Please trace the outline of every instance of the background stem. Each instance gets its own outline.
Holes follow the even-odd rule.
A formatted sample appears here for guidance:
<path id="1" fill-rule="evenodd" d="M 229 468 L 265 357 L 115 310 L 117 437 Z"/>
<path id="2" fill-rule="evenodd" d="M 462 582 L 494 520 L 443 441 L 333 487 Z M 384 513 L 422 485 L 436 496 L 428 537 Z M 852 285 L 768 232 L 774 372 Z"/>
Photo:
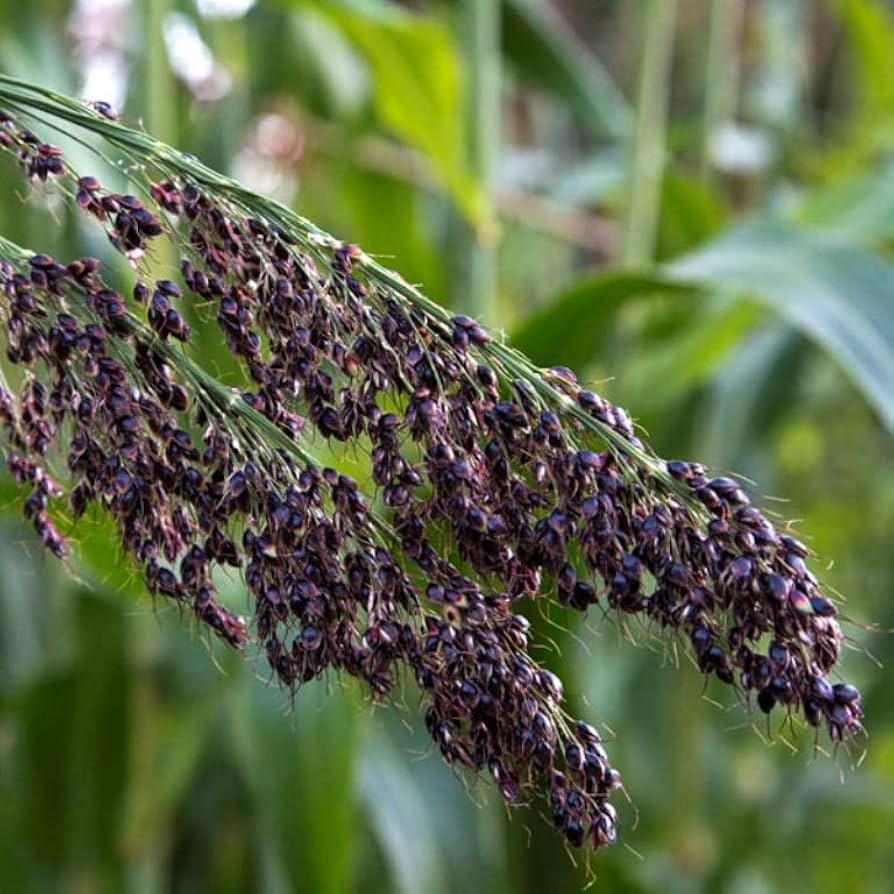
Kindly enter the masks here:
<path id="1" fill-rule="evenodd" d="M 712 168 L 710 143 L 714 134 L 735 116 L 739 81 L 739 58 L 737 39 L 741 26 L 745 5 L 739 0 L 711 0 L 705 75 L 705 97 L 703 122 L 701 171 L 704 178 L 710 177 Z"/>
<path id="2" fill-rule="evenodd" d="M 644 5 L 644 23 L 645 31 L 641 65 L 630 183 L 630 194 L 624 255 L 624 261 L 629 266 L 647 265 L 654 259 L 665 159 L 666 125 L 676 14 L 676 0 L 649 0 Z"/>
<path id="3" fill-rule="evenodd" d="M 479 186 L 485 211 L 484 224 L 476 227 L 465 224 L 465 237 L 460 251 L 465 274 L 460 280 L 462 291 L 455 302 L 457 306 L 491 326 L 496 322 L 497 270 L 497 235 L 492 224 L 496 199 L 501 137 L 501 103 L 500 48 L 501 26 L 500 0 L 464 0 L 463 7 L 465 44 L 468 76 L 468 123 L 471 171 Z"/>

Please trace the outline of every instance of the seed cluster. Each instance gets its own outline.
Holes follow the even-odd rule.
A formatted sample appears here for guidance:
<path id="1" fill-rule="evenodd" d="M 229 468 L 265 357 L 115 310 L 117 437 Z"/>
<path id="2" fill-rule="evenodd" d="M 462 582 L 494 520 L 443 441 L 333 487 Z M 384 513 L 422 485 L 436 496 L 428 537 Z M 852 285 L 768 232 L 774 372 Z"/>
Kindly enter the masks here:
<path id="1" fill-rule="evenodd" d="M 44 182 L 51 176 L 62 176 L 65 172 L 61 149 L 54 145 L 42 142 L 34 133 L 25 128 L 17 126 L 12 117 L 0 110 L 0 147 L 14 153 L 29 179 L 34 179 Z"/>
<path id="2" fill-rule="evenodd" d="M 660 461 L 639 438 L 627 413 L 579 384 L 569 369 L 536 370 L 465 315 L 452 317 L 381 277 L 359 248 L 290 229 L 267 206 L 250 207 L 244 195 L 200 186 L 181 168 L 164 169 L 142 197 L 106 192 L 97 179 L 68 173 L 58 151 L 25 150 L 38 144 L 8 116 L 0 119 L 0 143 L 21 158 L 29 177 L 56 174 L 138 272 L 131 301 L 106 285 L 95 259 L 81 258 L 65 266 L 42 254 L 0 266 L 10 359 L 28 370 L 17 398 L 5 390 L 0 407 L 12 451 L 7 460 L 18 482 L 32 486 L 25 508 L 46 546 L 63 555 L 66 543 L 47 516 L 47 503 L 62 493 L 44 469 L 51 445 L 67 454 L 70 505 L 76 517 L 94 502 L 114 516 L 124 549 L 143 567 L 149 590 L 187 608 L 226 641 L 241 648 L 249 638 L 248 624 L 216 601 L 215 581 L 223 567 L 240 568 L 252 600 L 253 630 L 273 672 L 290 688 L 333 668 L 365 681 L 373 697 L 387 697 L 405 670 L 414 677 L 426 706 L 426 727 L 447 762 L 490 775 L 509 804 L 540 791 L 568 844 L 599 848 L 616 838 L 616 816 L 607 796 L 622 785 L 594 728 L 565 714 L 561 681 L 529 655 L 530 630 L 518 601 L 551 599 L 585 613 L 595 608 L 687 640 L 700 670 L 728 684 L 768 713 L 777 705 L 841 742 L 862 730 L 858 690 L 829 680 L 843 644 L 836 608 L 805 564 L 805 545 L 771 524 L 733 478 L 710 477 L 699 463 Z M 245 379 L 243 388 L 228 390 L 197 368 L 173 341 L 190 342 L 189 316 L 209 308 Z M 321 438 L 368 451 L 375 493 L 365 494 L 351 477 L 313 462 L 309 446 Z M 182 284 L 151 278 L 143 258 L 158 237 L 182 249 Z M 34 158 L 58 159 L 53 170 L 34 166 Z"/>
<path id="3" fill-rule="evenodd" d="M 355 268 L 356 246 L 336 246 L 323 270 L 276 233 L 186 186 L 182 202 L 194 255 L 183 263 L 184 281 L 200 299 L 218 304 L 218 321 L 233 352 L 242 359 L 257 388 L 244 399 L 291 432 L 297 407 L 326 438 L 347 441 L 365 436 L 372 444 L 373 477 L 407 554 L 425 569 L 437 560 L 432 532 L 447 529 L 458 554 L 486 579 L 494 579 L 513 599 L 554 589 L 559 600 L 583 611 L 600 602 L 624 615 L 636 615 L 688 636 L 701 670 L 756 696 L 760 708 L 799 707 L 814 726 L 825 716 L 834 741 L 860 727 L 851 687 L 841 687 L 832 699 L 824 676 L 838 661 L 842 637 L 835 609 L 804 562 L 808 549 L 789 534 L 777 532 L 733 478 L 709 477 L 699 464 L 674 461 L 664 465 L 670 484 L 646 469 L 633 467 L 623 448 L 590 449 L 575 417 L 562 410 L 566 404 L 605 426 L 633 448 L 643 448 L 627 413 L 579 386 L 570 370 L 547 371 L 562 401 L 546 406 L 526 379 L 508 377 L 488 356 L 489 335 L 472 319 L 458 315 L 445 323 L 398 301 Z"/>

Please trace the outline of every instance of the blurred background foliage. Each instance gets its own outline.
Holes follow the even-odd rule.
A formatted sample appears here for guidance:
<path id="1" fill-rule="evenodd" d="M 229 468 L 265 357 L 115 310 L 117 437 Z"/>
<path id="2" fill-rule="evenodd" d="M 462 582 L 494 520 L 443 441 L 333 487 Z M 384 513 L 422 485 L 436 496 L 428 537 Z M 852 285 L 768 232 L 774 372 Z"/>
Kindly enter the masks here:
<path id="1" fill-rule="evenodd" d="M 544 364 L 567 363 L 637 417 L 662 455 L 698 459 L 751 477 L 783 517 L 795 516 L 855 620 L 893 628 L 894 511 L 894 4 L 872 0 L 249 0 L 1 0 L 0 66 L 6 72 L 117 106 L 124 115 L 382 257 L 437 299 L 474 313 Z M 534 810 L 507 815 L 483 785 L 465 786 L 427 749 L 411 691 L 405 716 L 366 710 L 354 690 L 335 681 L 308 687 L 291 704 L 260 669 L 202 642 L 171 611 L 154 608 L 121 560 L 109 529 L 95 521 L 76 530 L 82 556 L 77 580 L 41 554 L 21 523 L 7 482 L 0 522 L 0 891 L 532 892 L 580 890 L 588 879 Z M 625 809 L 624 842 L 594 862 L 600 891 L 891 892 L 894 878 L 894 699 L 889 672 L 855 648 L 846 658 L 848 675 L 864 688 L 870 734 L 866 759 L 854 773 L 847 755 L 815 758 L 811 738 L 783 728 L 768 746 L 764 719 L 712 699 L 692 666 L 626 643 L 611 623 L 562 630 L 539 623 L 562 651 L 544 656 L 564 677 L 576 708 L 617 735 L 613 755 L 636 806 Z M 98 252 L 94 237 L 45 197 L 33 197 L 9 164 L 1 168 L 0 232 L 36 249 Z M 852 626 L 849 632 L 887 668 L 894 662 L 894 639 Z M 222 362 L 206 339 L 206 364 Z M 246 599 L 234 582 L 232 604 Z"/>

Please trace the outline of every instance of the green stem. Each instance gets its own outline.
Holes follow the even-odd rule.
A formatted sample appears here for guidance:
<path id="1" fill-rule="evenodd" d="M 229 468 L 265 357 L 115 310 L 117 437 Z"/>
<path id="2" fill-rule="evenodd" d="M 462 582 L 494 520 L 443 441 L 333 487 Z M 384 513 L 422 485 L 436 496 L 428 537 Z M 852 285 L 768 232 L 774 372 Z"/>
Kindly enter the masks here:
<path id="1" fill-rule="evenodd" d="M 173 144 L 177 143 L 179 139 L 177 100 L 178 89 L 165 52 L 160 52 L 158 48 L 164 46 L 164 20 L 170 10 L 172 0 L 154 0 L 141 4 L 139 12 L 143 33 L 146 37 L 143 43 L 141 60 L 142 78 L 140 98 L 140 107 L 145 117 L 145 127 L 160 138 Z M 176 264 L 176 256 L 172 246 L 165 241 L 159 241 L 159 245 L 151 258 L 147 258 L 147 263 L 152 272 L 164 277 Z"/>
<path id="2" fill-rule="evenodd" d="M 708 36 L 705 77 L 705 99 L 703 123 L 701 170 L 703 178 L 709 178 L 711 171 L 710 142 L 719 128 L 734 117 L 739 83 L 739 55 L 736 48 L 736 38 L 741 24 L 744 6 L 741 0 L 712 0 Z"/>
<path id="3" fill-rule="evenodd" d="M 176 116 L 176 87 L 168 62 L 166 53 L 159 51 L 159 47 L 164 45 L 163 40 L 164 19 L 170 9 L 170 0 L 153 0 L 140 5 L 141 26 L 146 37 L 143 49 L 141 64 L 143 74 L 142 85 L 142 107 L 148 129 L 166 141 L 177 142 Z"/>
<path id="4" fill-rule="evenodd" d="M 500 65 L 501 61 L 500 35 L 501 29 L 500 0 L 463 0 L 469 77 L 468 107 L 469 137 L 471 169 L 483 197 L 485 212 L 484 225 L 472 226 L 464 222 L 466 234 L 461 262 L 466 269 L 463 285 L 464 292 L 456 303 L 466 312 L 491 324 L 496 320 L 497 268 L 496 234 L 494 220 L 501 135 Z"/>
<path id="5" fill-rule="evenodd" d="M 632 159 L 629 205 L 624 255 L 624 261 L 629 266 L 649 265 L 654 259 L 666 149 L 666 126 L 676 14 L 676 0 L 649 0 L 645 5 L 645 31 Z"/>

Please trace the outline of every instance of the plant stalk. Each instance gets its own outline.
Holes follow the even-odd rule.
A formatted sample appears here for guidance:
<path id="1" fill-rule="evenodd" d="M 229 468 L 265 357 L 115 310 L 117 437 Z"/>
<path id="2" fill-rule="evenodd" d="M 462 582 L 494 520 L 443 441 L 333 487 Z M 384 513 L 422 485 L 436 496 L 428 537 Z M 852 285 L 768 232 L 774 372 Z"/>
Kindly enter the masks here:
<path id="1" fill-rule="evenodd" d="M 634 138 L 631 156 L 632 162 L 624 259 L 625 264 L 632 267 L 650 265 L 654 259 L 660 208 L 666 149 L 666 131 L 671 69 L 676 17 L 676 0 L 649 0 L 644 5 L 645 30 Z"/>
<path id="2" fill-rule="evenodd" d="M 737 41 L 745 8 L 741 0 L 712 0 L 710 13 L 705 75 L 705 100 L 703 118 L 701 169 L 702 177 L 707 180 L 712 172 L 711 141 L 720 128 L 734 117 L 736 109 L 740 69 Z"/>
<path id="3" fill-rule="evenodd" d="M 463 9 L 469 77 L 468 110 L 470 166 L 484 202 L 484 223 L 479 225 L 465 224 L 466 234 L 460 262 L 466 266 L 462 284 L 464 293 L 458 296 L 457 305 L 467 313 L 493 325 L 496 319 L 497 273 L 497 237 L 495 220 L 501 135 L 501 45 L 501 0 L 463 0 Z"/>

